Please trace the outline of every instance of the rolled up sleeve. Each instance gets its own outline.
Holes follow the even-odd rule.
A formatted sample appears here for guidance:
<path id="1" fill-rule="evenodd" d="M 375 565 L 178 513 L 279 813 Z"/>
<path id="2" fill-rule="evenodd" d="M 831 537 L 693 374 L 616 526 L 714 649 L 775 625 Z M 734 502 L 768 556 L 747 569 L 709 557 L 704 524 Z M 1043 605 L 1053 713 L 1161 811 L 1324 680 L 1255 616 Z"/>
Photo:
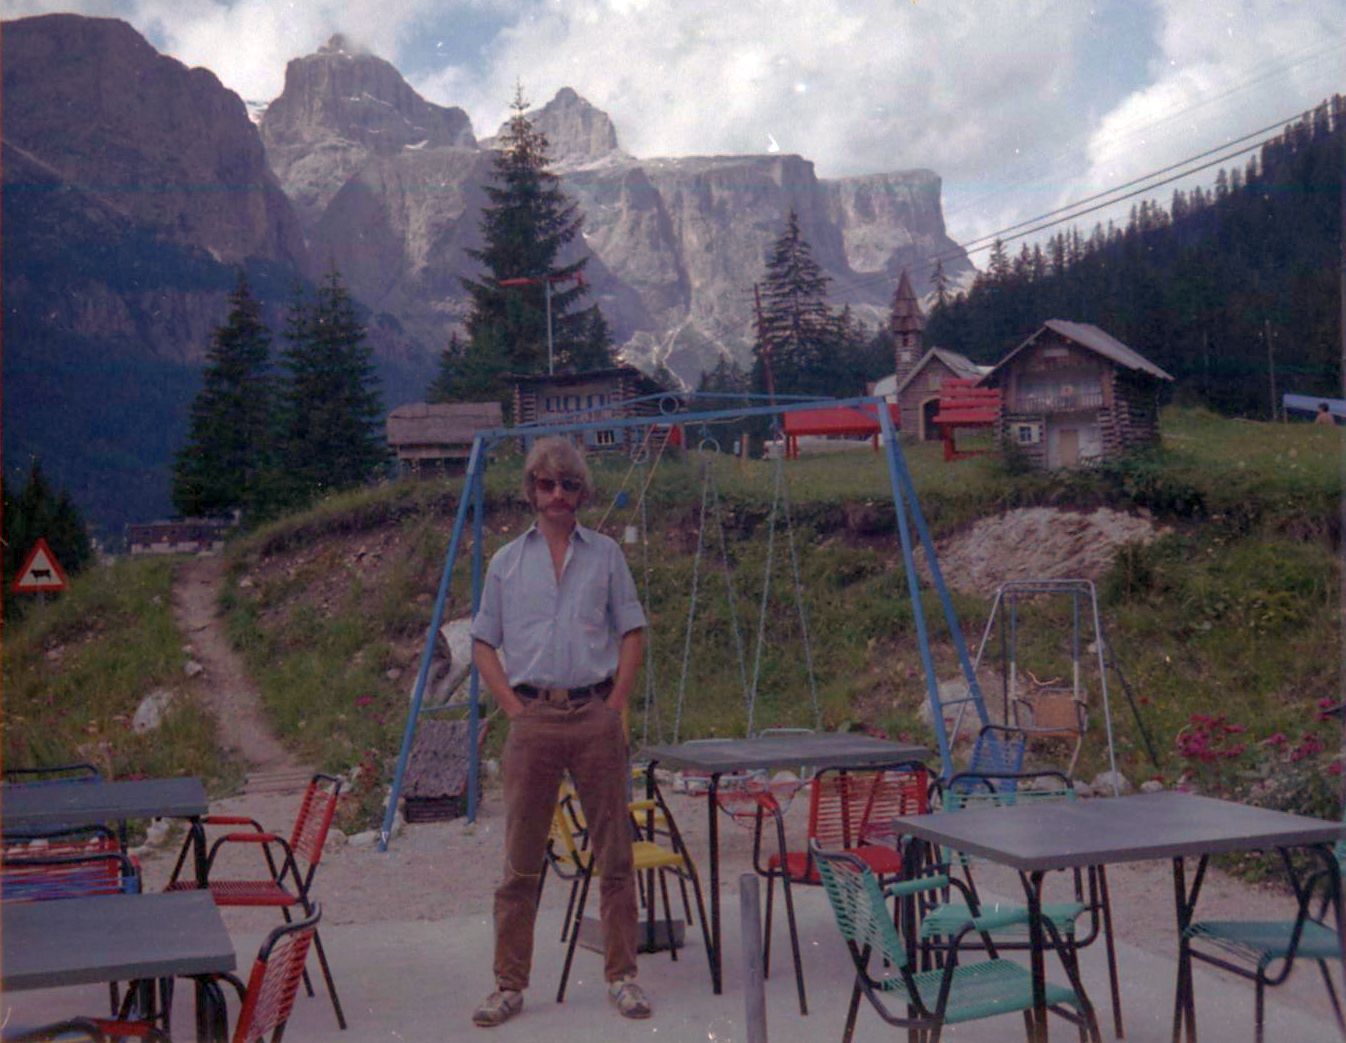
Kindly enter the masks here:
<path id="1" fill-rule="evenodd" d="M 497 558 L 492 559 L 488 567 L 483 586 L 481 602 L 470 628 L 471 637 L 499 649 L 503 642 L 502 594 Z"/>
<path id="2" fill-rule="evenodd" d="M 647 626 L 647 620 L 639 599 L 636 587 L 627 562 L 619 547 L 614 542 L 609 571 L 609 606 L 616 634 L 620 636 Z"/>

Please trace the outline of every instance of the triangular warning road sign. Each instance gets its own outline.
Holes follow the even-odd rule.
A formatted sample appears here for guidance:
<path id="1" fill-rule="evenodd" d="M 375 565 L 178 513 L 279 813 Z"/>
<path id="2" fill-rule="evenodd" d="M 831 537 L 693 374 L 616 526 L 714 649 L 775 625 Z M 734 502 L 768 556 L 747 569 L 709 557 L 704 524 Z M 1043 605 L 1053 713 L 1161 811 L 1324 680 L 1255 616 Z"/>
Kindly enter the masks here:
<path id="1" fill-rule="evenodd" d="M 59 592 L 67 587 L 67 579 L 65 574 L 45 540 L 39 536 L 12 585 L 13 591 L 21 593 Z"/>

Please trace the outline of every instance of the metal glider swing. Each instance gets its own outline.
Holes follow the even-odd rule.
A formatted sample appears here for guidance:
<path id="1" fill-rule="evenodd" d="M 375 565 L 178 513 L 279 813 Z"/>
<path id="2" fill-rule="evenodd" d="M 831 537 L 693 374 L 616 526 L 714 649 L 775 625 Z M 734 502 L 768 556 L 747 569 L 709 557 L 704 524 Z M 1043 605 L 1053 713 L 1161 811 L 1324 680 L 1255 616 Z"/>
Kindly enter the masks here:
<path id="1" fill-rule="evenodd" d="M 657 415 L 619 418 L 593 416 L 568 423 L 501 428 L 479 433 L 474 441 L 433 608 L 378 843 L 379 851 L 387 850 L 433 660 L 436 636 L 443 622 L 453 572 L 471 519 L 471 607 L 474 615 L 480 604 L 484 569 L 484 477 L 490 449 L 508 439 L 528 440 L 549 435 L 572 435 L 598 430 L 640 429 L 677 424 L 687 427 L 759 416 L 780 418 L 793 412 L 825 407 L 859 409 L 875 417 L 880 425 L 910 600 L 943 777 L 953 776 L 950 739 L 941 710 L 938 679 L 929 641 L 929 633 L 914 556 L 914 548 L 919 542 L 967 686 L 969 702 L 983 726 L 990 721 L 973 666 L 901 448 L 885 401 L 877 397 L 802 401 L 680 413 L 681 403 L 669 395 L 634 400 L 627 405 L 656 402 L 660 410 Z M 475 667 L 469 672 L 468 697 L 424 712 L 466 711 L 469 770 L 467 774 L 467 818 L 475 822 L 479 804 L 481 682 Z M 774 548 L 775 520 L 780 507 L 790 531 L 788 501 L 778 459 L 768 547 Z M 789 542 L 798 606 L 803 613 L 798 556 L 791 532 Z M 644 523 L 644 491 L 654 474 L 650 466 L 637 505 Z M 753 685 L 747 690 L 750 719 L 759 675 L 755 666 Z M 646 671 L 646 714 L 650 708 L 654 678 Z M 763 586 L 769 589 L 772 549 Z M 648 430 L 642 444 L 647 457 L 650 440 Z M 811 649 L 808 655 L 811 688 L 813 684 Z M 761 636 L 755 655 L 760 667 Z"/>

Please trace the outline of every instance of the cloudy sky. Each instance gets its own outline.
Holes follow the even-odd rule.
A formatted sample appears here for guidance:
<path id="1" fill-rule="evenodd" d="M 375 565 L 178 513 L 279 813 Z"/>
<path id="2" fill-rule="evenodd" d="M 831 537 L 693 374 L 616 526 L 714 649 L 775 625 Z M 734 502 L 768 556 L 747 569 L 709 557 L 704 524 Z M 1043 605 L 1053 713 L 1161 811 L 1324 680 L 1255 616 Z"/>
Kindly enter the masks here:
<path id="1" fill-rule="evenodd" d="M 268 101 L 280 92 L 287 60 L 313 51 L 338 30 L 392 62 L 427 99 L 466 108 L 480 137 L 495 132 L 518 80 L 536 105 L 567 84 L 612 116 L 623 148 L 638 156 L 779 150 L 803 154 L 825 178 L 923 166 L 942 175 L 949 233 L 964 242 L 1273 125 L 1346 88 L 1346 0 L 748 0 L 364 0 L 5 0 L 6 17 L 60 10 L 124 17 L 160 49 L 191 65 L 205 65 L 248 101 Z M 1154 192 L 1167 202 L 1171 185 Z"/>

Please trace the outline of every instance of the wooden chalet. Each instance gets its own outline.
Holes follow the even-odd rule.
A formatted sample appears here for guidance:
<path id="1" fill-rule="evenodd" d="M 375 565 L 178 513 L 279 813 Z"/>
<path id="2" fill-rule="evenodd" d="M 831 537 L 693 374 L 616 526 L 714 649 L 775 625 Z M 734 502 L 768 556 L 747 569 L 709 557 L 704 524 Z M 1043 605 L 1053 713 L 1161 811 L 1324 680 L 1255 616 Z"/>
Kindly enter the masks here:
<path id="1" fill-rule="evenodd" d="M 397 407 L 389 413 L 386 423 L 386 439 L 402 467 L 417 470 L 426 467 L 441 469 L 466 465 L 476 434 L 480 431 L 503 427 L 501 403 L 492 401 L 459 403 L 412 403 Z"/>
<path id="2" fill-rule="evenodd" d="M 1053 319 L 1045 323 L 982 378 L 981 385 L 1002 390 L 1002 405 L 998 435 L 1004 445 L 1017 445 L 1032 462 L 1047 468 L 1067 467 L 1120 454 L 1158 439 L 1158 394 L 1164 383 L 1174 380 L 1169 374 L 1102 330 L 1090 324 Z"/>
<path id="3" fill-rule="evenodd" d="M 634 366 L 617 366 L 598 370 L 512 376 L 515 425 L 546 425 L 660 415 L 659 400 L 635 402 L 666 390 Z M 583 445 L 591 452 L 628 452 L 646 437 L 640 427 L 615 427 L 610 429 L 599 428 L 582 432 Z M 668 439 L 674 444 L 680 444 L 680 433 L 666 424 L 658 433 L 658 439 Z"/>

